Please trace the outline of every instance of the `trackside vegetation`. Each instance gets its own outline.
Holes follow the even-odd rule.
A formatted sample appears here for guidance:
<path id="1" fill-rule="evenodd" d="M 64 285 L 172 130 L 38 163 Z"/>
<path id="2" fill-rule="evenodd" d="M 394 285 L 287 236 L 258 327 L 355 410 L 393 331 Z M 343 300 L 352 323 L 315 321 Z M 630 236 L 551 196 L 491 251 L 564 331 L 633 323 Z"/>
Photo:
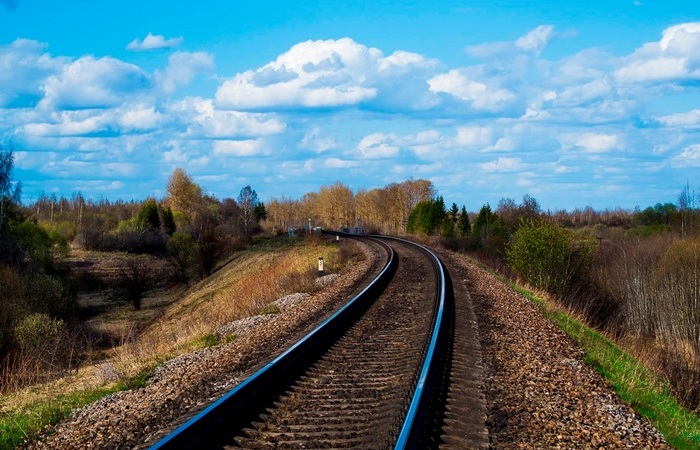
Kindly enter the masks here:
<path id="1" fill-rule="evenodd" d="M 695 413 L 682 406 L 674 396 L 669 380 L 656 373 L 616 344 L 602 333 L 587 326 L 573 314 L 550 300 L 542 299 L 527 289 L 510 281 L 502 275 L 496 275 L 502 281 L 535 303 L 546 316 L 578 344 L 586 353 L 585 362 L 595 368 L 611 385 L 622 399 L 629 404 L 639 413 L 645 417 L 662 433 L 669 444 L 678 449 L 700 449 L 700 417 Z"/>

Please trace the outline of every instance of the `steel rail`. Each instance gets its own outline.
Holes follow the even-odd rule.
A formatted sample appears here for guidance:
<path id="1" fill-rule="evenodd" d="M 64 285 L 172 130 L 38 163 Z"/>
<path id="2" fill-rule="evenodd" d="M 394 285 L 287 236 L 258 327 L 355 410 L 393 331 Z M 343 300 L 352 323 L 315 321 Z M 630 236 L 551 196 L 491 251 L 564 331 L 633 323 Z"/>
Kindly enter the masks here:
<path id="1" fill-rule="evenodd" d="M 425 419 L 428 414 L 430 397 L 440 375 L 440 361 L 446 350 L 445 342 L 449 337 L 449 330 L 448 315 L 452 313 L 449 309 L 447 299 L 449 283 L 447 279 L 445 267 L 438 257 L 429 249 L 417 243 L 402 239 L 390 237 L 389 239 L 411 244 L 419 248 L 431 258 L 438 276 L 439 288 L 437 295 L 436 310 L 434 318 L 432 332 L 427 347 L 423 353 L 424 357 L 413 395 L 395 445 L 394 450 L 417 449 L 422 447 L 421 440 L 431 431 L 423 429 L 427 423 Z"/>
<path id="2" fill-rule="evenodd" d="M 336 335 L 340 335 L 362 312 L 384 288 L 396 270 L 398 261 L 392 248 L 383 244 L 389 249 L 389 259 L 379 275 L 358 294 L 330 317 L 276 358 L 162 439 L 149 448 L 153 450 L 204 448 L 219 439 L 217 430 L 223 427 L 228 431 L 243 423 L 249 421 L 251 406 L 262 404 L 260 398 L 270 384 L 282 378 L 290 378 L 301 370 L 309 359 L 329 346 Z"/>

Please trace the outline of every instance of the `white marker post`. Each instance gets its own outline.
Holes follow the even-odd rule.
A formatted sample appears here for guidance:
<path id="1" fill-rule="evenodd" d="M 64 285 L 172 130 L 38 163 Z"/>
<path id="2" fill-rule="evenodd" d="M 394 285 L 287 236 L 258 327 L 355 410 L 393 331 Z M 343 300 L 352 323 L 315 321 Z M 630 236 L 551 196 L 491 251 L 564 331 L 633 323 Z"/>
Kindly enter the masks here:
<path id="1" fill-rule="evenodd" d="M 318 265 L 319 277 L 323 276 L 324 268 L 324 264 L 323 257 L 319 257 L 318 260 Z"/>

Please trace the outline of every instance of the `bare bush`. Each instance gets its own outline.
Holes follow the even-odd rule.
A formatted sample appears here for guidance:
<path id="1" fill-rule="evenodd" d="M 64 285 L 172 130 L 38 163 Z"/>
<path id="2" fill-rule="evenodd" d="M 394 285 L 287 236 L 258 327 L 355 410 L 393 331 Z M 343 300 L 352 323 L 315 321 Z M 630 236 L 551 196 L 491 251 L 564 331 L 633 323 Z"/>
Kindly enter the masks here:
<path id="1" fill-rule="evenodd" d="M 663 236 L 643 239 L 638 237 L 626 238 L 620 236 L 609 244 L 607 243 L 600 248 L 594 267 L 593 276 L 597 285 L 621 306 L 625 330 L 641 338 L 653 338 L 656 328 L 656 320 L 655 315 L 657 298 L 652 287 L 652 274 L 664 250 L 669 244 L 669 237 Z"/>
<path id="2" fill-rule="evenodd" d="M 130 258 L 125 261 L 119 272 L 119 278 L 116 291 L 119 298 L 132 304 L 136 310 L 141 310 L 141 302 L 146 293 L 153 289 L 156 283 L 156 273 L 147 260 L 143 258 Z"/>
<path id="3" fill-rule="evenodd" d="M 653 273 L 653 284 L 654 293 L 658 300 L 658 305 L 656 313 L 659 333 L 664 341 L 665 346 L 679 350 L 687 348 L 691 354 L 685 357 L 697 357 L 700 353 L 700 239 L 685 239 L 674 241 L 663 254 Z"/>
<path id="4" fill-rule="evenodd" d="M 686 406 L 694 410 L 700 406 L 700 238 L 690 239 L 667 234 L 642 238 L 635 236 L 621 238 L 603 247 L 597 257 L 594 273 L 595 281 L 599 288 L 621 304 L 624 320 L 619 333 L 633 336 L 640 349 L 648 343 L 657 350 L 648 359 L 661 370 L 669 380 L 676 398 Z"/>

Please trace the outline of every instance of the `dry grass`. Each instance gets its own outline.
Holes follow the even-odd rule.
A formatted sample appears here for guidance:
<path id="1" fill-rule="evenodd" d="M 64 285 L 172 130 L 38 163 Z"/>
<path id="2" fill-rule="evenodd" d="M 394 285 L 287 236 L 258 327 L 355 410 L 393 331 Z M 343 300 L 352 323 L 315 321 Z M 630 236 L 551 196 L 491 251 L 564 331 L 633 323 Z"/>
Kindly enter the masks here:
<path id="1" fill-rule="evenodd" d="M 337 248 L 325 245 L 312 245 L 292 249 L 255 251 L 242 253 L 223 269 L 207 279 L 189 289 L 184 298 L 165 310 L 162 318 L 155 321 L 136 338 L 127 335 L 122 345 L 114 350 L 123 372 L 129 375 L 140 370 L 143 364 L 151 364 L 170 356 L 201 346 L 201 339 L 229 322 L 256 314 L 270 303 L 287 294 L 313 289 L 313 281 L 317 275 L 317 257 L 323 255 L 325 261 L 337 259 Z M 319 251 L 326 254 L 319 256 Z"/>
<path id="2" fill-rule="evenodd" d="M 213 275 L 187 289 L 177 288 L 171 291 L 159 291 L 144 299 L 142 311 L 136 311 L 128 305 L 112 305 L 91 319 L 92 328 L 111 336 L 116 342 L 112 348 L 100 353 L 107 358 L 79 370 L 68 377 L 49 383 L 30 387 L 10 395 L 0 396 L 0 413 L 63 394 L 111 384 L 131 378 L 165 360 L 209 344 L 206 338 L 226 323 L 245 317 L 257 314 L 270 303 L 285 295 L 296 292 L 309 292 L 315 289 L 314 281 L 318 275 L 317 262 L 319 256 L 324 257 L 326 274 L 340 271 L 345 260 L 338 245 L 332 242 L 311 239 L 290 241 L 282 239 L 255 246 L 239 253 Z M 104 298 L 96 297 L 86 301 L 99 307 Z"/>

